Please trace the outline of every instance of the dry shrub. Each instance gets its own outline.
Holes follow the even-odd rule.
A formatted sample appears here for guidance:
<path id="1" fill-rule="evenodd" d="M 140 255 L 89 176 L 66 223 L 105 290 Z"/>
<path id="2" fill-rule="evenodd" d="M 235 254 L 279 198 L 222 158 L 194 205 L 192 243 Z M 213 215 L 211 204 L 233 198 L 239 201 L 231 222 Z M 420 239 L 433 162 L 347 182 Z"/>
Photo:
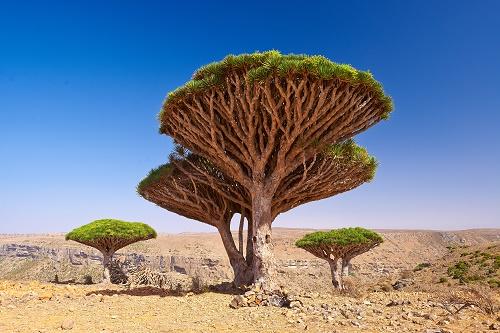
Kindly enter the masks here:
<path id="1" fill-rule="evenodd" d="M 358 299 L 363 298 L 369 293 L 369 287 L 365 284 L 360 281 L 360 280 L 353 277 L 344 277 L 343 280 L 344 289 L 340 292 L 344 296 L 356 298 Z"/>
<path id="2" fill-rule="evenodd" d="M 455 314 L 469 307 L 474 307 L 479 309 L 489 315 L 493 315 L 499 310 L 498 297 L 490 288 L 483 286 L 470 286 L 461 288 L 449 289 L 445 294 L 441 295 L 441 300 L 446 310 L 453 314 Z"/>
<path id="3" fill-rule="evenodd" d="M 404 279 L 408 279 L 412 277 L 414 276 L 412 275 L 414 275 L 412 270 L 403 270 L 400 275 L 401 278 Z"/>

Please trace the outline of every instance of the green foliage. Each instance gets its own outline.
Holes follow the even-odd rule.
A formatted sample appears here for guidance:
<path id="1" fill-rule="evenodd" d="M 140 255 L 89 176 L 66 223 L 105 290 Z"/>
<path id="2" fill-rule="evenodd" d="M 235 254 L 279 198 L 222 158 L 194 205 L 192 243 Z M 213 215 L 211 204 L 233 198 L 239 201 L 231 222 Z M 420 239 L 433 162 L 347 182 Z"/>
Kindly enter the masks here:
<path id="1" fill-rule="evenodd" d="M 466 280 L 465 279 L 465 276 L 469 270 L 470 266 L 470 264 L 464 261 L 459 261 L 454 265 L 449 267 L 447 271 L 448 275 L 454 279 L 458 279 L 462 281 Z"/>
<path id="2" fill-rule="evenodd" d="M 391 98 L 385 94 L 382 86 L 369 71 L 360 71 L 347 64 L 337 64 L 322 56 L 296 55 L 292 54 L 284 55 L 275 50 L 264 52 L 256 52 L 251 54 L 231 55 L 226 56 L 222 61 L 211 63 L 202 67 L 195 72 L 191 81 L 169 93 L 165 101 L 165 105 L 176 102 L 187 95 L 201 92 L 224 83 L 226 77 L 231 73 L 245 70 L 249 81 L 257 84 L 271 76 L 280 77 L 292 77 L 307 74 L 319 79 L 328 80 L 336 79 L 348 82 L 354 85 L 361 85 L 373 93 L 376 98 L 383 102 L 385 112 L 383 118 L 387 119 L 393 108 L 393 103 Z"/>
<path id="3" fill-rule="evenodd" d="M 326 232 L 320 231 L 307 234 L 302 238 L 296 241 L 295 245 L 300 248 L 316 247 L 324 245 L 331 245 L 346 246 L 356 244 L 368 244 L 366 243 L 378 244 L 383 242 L 382 237 L 376 232 L 359 227 L 349 228 L 336 229 Z"/>
<path id="4" fill-rule="evenodd" d="M 161 165 L 160 166 L 151 170 L 145 178 L 141 180 L 137 187 L 137 192 L 140 194 L 142 190 L 143 190 L 148 186 L 155 183 L 163 176 L 168 174 L 172 169 L 172 167 L 170 163 L 165 164 Z"/>
<path id="5" fill-rule="evenodd" d="M 155 230 L 146 224 L 138 222 L 128 222 L 112 219 L 101 219 L 82 226 L 73 230 L 66 235 L 66 240 L 71 240 L 79 242 L 84 241 L 90 242 L 108 238 L 123 239 L 143 239 L 156 238 L 157 234 Z"/>
<path id="6" fill-rule="evenodd" d="M 494 257 L 493 267 L 495 270 L 500 269 L 500 255 L 498 255 Z"/>
<path id="7" fill-rule="evenodd" d="M 493 278 L 488 280 L 488 284 L 493 288 L 500 288 L 500 280 L 498 279 Z"/>
<path id="8" fill-rule="evenodd" d="M 427 263 L 419 263 L 413 270 L 414 272 L 419 271 L 425 268 L 427 268 L 431 266 L 431 264 L 426 262 Z"/>
<path id="9" fill-rule="evenodd" d="M 340 159 L 345 160 L 345 163 L 361 163 L 369 169 L 370 173 L 370 177 L 368 181 L 372 180 L 374 178 L 376 170 L 378 166 L 378 162 L 375 157 L 371 156 L 365 148 L 358 145 L 351 138 L 341 143 L 336 144 L 328 145 L 324 153 L 331 158 Z"/>
<path id="10" fill-rule="evenodd" d="M 448 281 L 449 280 L 445 277 L 441 277 L 438 282 L 439 283 L 444 283 Z"/>

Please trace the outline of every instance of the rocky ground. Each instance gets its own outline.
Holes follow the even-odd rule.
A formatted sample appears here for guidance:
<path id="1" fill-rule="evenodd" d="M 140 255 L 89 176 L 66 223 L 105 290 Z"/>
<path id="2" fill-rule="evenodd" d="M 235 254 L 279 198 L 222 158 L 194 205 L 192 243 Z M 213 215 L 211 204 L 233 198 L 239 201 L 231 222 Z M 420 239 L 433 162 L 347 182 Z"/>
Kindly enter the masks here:
<path id="1" fill-rule="evenodd" d="M 217 234 L 160 235 L 158 239 L 126 247 L 118 256 L 120 260 L 133 261 L 174 277 L 192 277 L 202 281 L 201 292 L 188 292 L 178 295 L 150 287 L 140 287 L 129 290 L 121 286 L 104 287 L 98 284 L 101 273 L 100 254 L 86 246 L 64 241 L 63 235 L 0 235 L 0 333 L 69 331 L 74 332 L 236 332 L 421 332 L 425 333 L 490 332 L 500 331 L 500 313 L 488 314 L 483 310 L 485 302 L 499 304 L 498 265 L 500 230 L 474 230 L 450 232 L 382 230 L 385 242 L 380 247 L 355 259 L 351 271 L 355 274 L 349 278 L 351 289 L 345 294 L 332 292 L 329 270 L 324 262 L 293 246 L 294 241 L 309 230 L 276 229 L 274 233 L 275 251 L 278 263 L 278 279 L 285 288 L 293 301 L 284 307 L 256 306 L 261 296 L 250 293 L 240 296 L 235 307 L 235 291 L 226 289 L 232 274 Z M 455 293 L 469 285 L 475 287 L 485 285 L 479 294 L 469 294 L 467 298 L 477 303 L 454 314 L 464 301 Z M 463 260 L 469 264 L 459 280 L 449 275 L 447 270 Z"/>
<path id="2" fill-rule="evenodd" d="M 488 315 L 475 308 L 468 308 L 455 315 L 444 309 L 442 304 L 435 294 L 412 292 L 372 292 L 359 299 L 325 292 L 304 293 L 296 296 L 297 301 L 290 308 L 268 307 L 244 307 L 233 309 L 229 305 L 234 296 L 222 293 L 208 292 L 197 294 L 189 293 L 182 296 L 173 296 L 151 288 L 141 288 L 129 290 L 116 286 L 104 289 L 98 285 L 59 285 L 36 282 L 0 281 L 0 332 L 57 332 L 61 331 L 80 332 L 273 332 L 415 332 L 494 332 L 500 330 L 500 318 L 495 315 Z"/>

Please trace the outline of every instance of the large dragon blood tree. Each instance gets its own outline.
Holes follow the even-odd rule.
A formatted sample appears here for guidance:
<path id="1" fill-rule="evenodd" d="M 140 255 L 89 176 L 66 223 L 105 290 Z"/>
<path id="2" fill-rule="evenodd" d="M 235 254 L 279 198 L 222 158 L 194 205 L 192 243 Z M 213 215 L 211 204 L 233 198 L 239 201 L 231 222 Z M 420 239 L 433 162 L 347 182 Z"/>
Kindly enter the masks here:
<path id="1" fill-rule="evenodd" d="M 337 289 L 344 289 L 343 277 L 348 276 L 348 269 L 351 259 L 370 250 L 384 242 L 382 238 L 377 232 L 357 227 L 355 228 L 345 228 L 333 230 L 326 232 L 320 231 L 307 234 L 302 238 L 296 241 L 295 245 L 309 252 L 319 258 L 326 260 L 329 264 L 331 271 L 333 286 Z"/>
<path id="2" fill-rule="evenodd" d="M 138 187 L 138 193 L 146 199 L 166 209 L 184 216 L 216 227 L 220 235 L 234 273 L 234 283 L 238 286 L 251 284 L 253 280 L 253 273 L 251 265 L 253 260 L 253 249 L 251 241 L 252 223 L 249 224 L 245 257 L 243 250 L 243 233 L 242 222 L 245 217 L 251 222 L 251 197 L 242 186 L 228 178 L 204 158 L 185 151 L 182 147 L 176 146 L 176 153 L 171 155 L 170 162 L 151 171 L 148 176 L 141 181 Z M 329 146 L 322 152 L 287 176 L 278 189 L 276 198 L 272 202 L 273 217 L 298 205 L 328 197 L 351 189 L 373 179 L 377 164 L 375 159 L 369 155 L 365 149 L 356 145 L 351 139 L 342 143 Z M 235 213 L 241 214 L 239 233 L 239 247 L 237 248 L 230 230 L 231 219 Z"/>
<path id="3" fill-rule="evenodd" d="M 271 226 L 273 219 L 272 202 L 285 178 L 331 144 L 339 143 L 365 130 L 379 121 L 387 118 L 392 109 L 391 99 L 384 94 L 382 86 L 367 72 L 359 71 L 348 65 L 336 64 L 321 56 L 283 55 L 276 51 L 230 56 L 221 61 L 204 66 L 194 74 L 193 79 L 167 96 L 159 116 L 161 132 L 170 136 L 177 142 L 194 153 L 207 159 L 222 172 L 245 188 L 251 196 L 253 259 L 254 279 L 269 289 L 273 288 L 274 263 L 271 238 Z"/>
<path id="4" fill-rule="evenodd" d="M 141 241 L 156 238 L 157 234 L 153 228 L 146 224 L 138 222 L 128 222 L 112 219 L 100 219 L 79 227 L 66 234 L 66 240 L 72 240 L 85 245 L 90 246 L 100 251 L 103 256 L 103 264 L 104 268 L 103 275 L 103 283 L 111 283 L 110 268 L 112 258 L 115 252 L 128 245 Z"/>

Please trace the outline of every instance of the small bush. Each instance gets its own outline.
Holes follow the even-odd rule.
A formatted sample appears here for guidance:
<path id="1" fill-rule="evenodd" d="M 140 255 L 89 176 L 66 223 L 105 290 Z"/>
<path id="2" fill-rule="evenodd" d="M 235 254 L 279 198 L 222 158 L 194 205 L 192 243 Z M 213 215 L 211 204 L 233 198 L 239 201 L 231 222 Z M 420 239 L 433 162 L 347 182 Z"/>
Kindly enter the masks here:
<path id="1" fill-rule="evenodd" d="M 458 279 L 462 282 L 463 281 L 465 281 L 465 276 L 468 271 L 470 266 L 468 262 L 462 261 L 460 261 L 454 265 L 449 267 L 447 271 L 448 275 L 454 279 Z"/>
<path id="2" fill-rule="evenodd" d="M 449 280 L 445 277 L 441 277 L 439 280 L 439 283 L 444 283 L 448 281 Z"/>
<path id="3" fill-rule="evenodd" d="M 349 277 L 345 277 L 343 280 L 344 288 L 341 292 L 342 295 L 358 299 L 364 298 L 368 293 L 367 287 L 362 284 L 354 278 Z"/>
<path id="4" fill-rule="evenodd" d="M 496 255 L 498 256 L 495 256 L 493 264 L 493 268 L 496 269 L 500 269 L 500 255 Z"/>
<path id="5" fill-rule="evenodd" d="M 495 297 L 491 290 L 487 287 L 481 287 L 477 286 L 475 287 L 470 287 L 453 290 L 448 293 L 442 295 L 442 302 L 446 310 L 453 314 L 456 314 L 462 310 L 469 307 L 475 307 L 490 315 L 495 314 L 498 310 L 498 305 L 495 300 Z"/>
<path id="6" fill-rule="evenodd" d="M 494 279 L 489 279 L 488 282 L 489 286 L 493 288 L 500 288 L 500 280 L 496 279 L 492 278 Z"/>
<path id="7" fill-rule="evenodd" d="M 422 269 L 430 267 L 432 265 L 429 263 L 421 263 L 417 265 L 413 270 L 414 272 L 422 270 Z"/>

